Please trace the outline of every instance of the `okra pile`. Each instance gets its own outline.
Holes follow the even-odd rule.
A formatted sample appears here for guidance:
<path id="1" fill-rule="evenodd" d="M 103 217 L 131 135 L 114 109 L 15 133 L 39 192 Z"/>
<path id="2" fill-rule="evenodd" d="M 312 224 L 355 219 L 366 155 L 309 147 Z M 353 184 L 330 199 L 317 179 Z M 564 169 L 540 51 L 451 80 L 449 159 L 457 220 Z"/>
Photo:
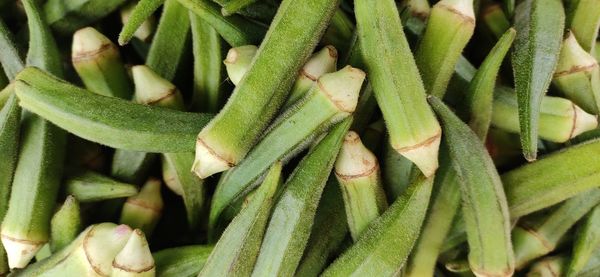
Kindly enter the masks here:
<path id="1" fill-rule="evenodd" d="M 599 0 L 0 0 L 0 276 L 117 276 L 121 277 L 182 276 L 369 276 L 440 277 L 463 276 L 600 277 L 600 12 Z"/>

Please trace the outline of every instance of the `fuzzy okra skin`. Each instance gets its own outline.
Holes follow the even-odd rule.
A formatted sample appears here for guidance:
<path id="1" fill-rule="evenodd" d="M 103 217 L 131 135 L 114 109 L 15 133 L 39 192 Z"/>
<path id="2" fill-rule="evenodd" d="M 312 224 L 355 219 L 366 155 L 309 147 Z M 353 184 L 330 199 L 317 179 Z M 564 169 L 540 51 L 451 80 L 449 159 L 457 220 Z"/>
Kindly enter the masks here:
<path id="1" fill-rule="evenodd" d="M 408 188 L 379 218 L 372 222 L 355 243 L 338 258 L 324 271 L 323 276 L 390 276 L 396 274 L 404 265 L 419 234 L 429 201 L 434 177 L 426 178 L 420 174 Z"/>
<path id="2" fill-rule="evenodd" d="M 135 185 L 126 183 L 119 182 L 113 179 L 92 171 L 82 170 L 71 170 L 73 171 L 66 174 L 64 184 L 66 193 L 72 196 L 80 202 L 91 202 L 118 198 L 122 198 L 132 196 L 138 193 L 138 189 Z"/>
<path id="3" fill-rule="evenodd" d="M 0 161 L 0 219 L 4 218 L 8 205 L 14 172 L 17 165 L 17 161 L 19 149 L 19 136 L 20 130 L 21 112 L 16 95 L 13 93 L 9 98 L 6 104 L 0 111 L 0 153 L 3 153 L 3 157 Z"/>
<path id="4" fill-rule="evenodd" d="M 420 71 L 426 91 L 430 94 L 440 98 L 444 96 L 455 66 L 461 53 L 473 34 L 475 27 L 475 17 L 473 9 L 473 0 L 442 0 L 433 6 L 430 13 L 425 31 L 421 40 L 415 53 L 415 59 Z"/>
<path id="5" fill-rule="evenodd" d="M 282 167 L 281 162 L 277 162 L 270 169 L 260 187 L 253 193 L 249 203 L 233 220 L 228 226 L 220 238 L 203 268 L 198 276 L 216 276 L 226 272 L 228 276 L 247 276 L 251 274 L 258 256 L 265 230 L 267 224 L 271 213 L 271 209 L 276 199 L 276 193 L 281 182 L 281 173 Z"/>
<path id="6" fill-rule="evenodd" d="M 285 184 L 285 188 L 274 208 L 268 224 L 252 276 L 291 275 L 295 272 L 306 246 L 314 219 L 317 207 L 327 180 L 341 146 L 343 138 L 351 124 L 353 118 L 348 118 L 333 127 L 331 131 L 303 158 Z"/>
<path id="7" fill-rule="evenodd" d="M 229 16 L 235 13 L 256 2 L 258 1 L 256 0 L 231 0 L 224 4 L 221 10 L 223 16 Z"/>
<path id="8" fill-rule="evenodd" d="M 74 31 L 92 23 L 106 16 L 119 8 L 126 0 L 83 0 L 75 1 L 49 0 L 43 5 L 43 10 L 47 22 L 53 29 L 63 34 L 68 34 Z"/>
<path id="9" fill-rule="evenodd" d="M 137 29 L 133 34 L 133 36 L 142 42 L 148 42 L 155 31 L 156 27 L 155 17 L 151 15 L 144 19 Z M 122 32 L 125 27 L 130 19 L 134 10 L 139 2 L 132 2 L 125 5 L 120 9 L 120 16 L 123 26 Z M 137 21 L 141 18 L 136 18 Z M 136 16 L 140 16 L 137 13 Z M 131 35 L 130 37 L 127 39 L 131 39 Z M 163 1 L 159 1 L 162 3 Z"/>
<path id="10" fill-rule="evenodd" d="M 186 152 L 193 151 L 194 140 L 198 130 L 202 128 L 208 121 L 210 116 L 206 114 L 198 114 L 181 112 L 157 107 L 151 107 L 123 100 L 97 95 L 74 86 L 35 68 L 27 68 L 20 73 L 16 81 L 16 93 L 20 101 L 20 105 L 52 122 L 62 128 L 76 135 L 89 140 L 113 147 L 139 151 L 156 152 Z"/>
<path id="11" fill-rule="evenodd" d="M 312 52 L 339 2 L 339 0 L 284 0 L 281 5 L 260 47 L 251 67 L 233 93 L 225 106 L 213 120 L 198 134 L 195 166 L 194 170 L 202 179 L 214 174 L 228 169 L 238 164 L 246 155 L 268 125 L 282 104 L 294 80 L 295 75 Z M 290 40 L 290 36 L 296 39 Z"/>
<path id="12" fill-rule="evenodd" d="M 510 221 L 507 202 L 500 177 L 485 147 L 473 131 L 456 116 L 439 99 L 432 97 L 429 100 L 442 122 L 445 137 L 460 186 L 463 202 L 462 209 L 466 224 L 467 237 L 469 246 L 469 263 L 472 270 L 477 276 L 511 276 L 514 272 L 515 263 L 510 238 Z"/>
<path id="13" fill-rule="evenodd" d="M 196 111 L 215 113 L 219 110 L 221 103 L 221 87 L 223 68 L 221 61 L 222 57 L 222 39 L 214 28 L 201 18 L 190 11 L 189 13 L 191 24 L 191 28 L 193 43 L 194 69 L 194 89 L 191 104 L 191 110 Z"/>
<path id="14" fill-rule="evenodd" d="M 573 246 L 572 256 L 570 261 L 568 264 L 567 272 L 566 276 L 576 276 L 583 269 L 600 245 L 600 205 L 597 205 L 590 211 L 581 225 L 575 236 L 575 240 Z"/>
<path id="15" fill-rule="evenodd" d="M 600 4 L 600 1 L 596 0 L 574 0 L 570 2 L 567 24 L 585 51 L 592 52 L 596 46 L 596 41 L 600 25 L 600 9 L 597 8 Z"/>
<path id="16" fill-rule="evenodd" d="M 140 27 L 166 0 L 140 0 L 135 6 L 131 12 L 119 35 L 118 41 L 119 45 L 123 45 L 127 44 L 136 33 Z"/>
<path id="17" fill-rule="evenodd" d="M 515 12 L 514 27 L 517 31 L 512 58 L 516 92 L 518 97 L 519 122 L 523 155 L 529 161 L 535 160 L 537 156 L 537 151 L 540 108 L 543 97 L 548 89 L 553 73 L 558 61 L 564 27 L 565 16 L 562 1 L 558 0 L 525 0 L 518 5 Z"/>
<path id="18" fill-rule="evenodd" d="M 222 211 L 229 205 L 241 197 L 254 186 L 257 179 L 277 160 L 287 160 L 305 148 L 319 135 L 333 124 L 349 116 L 355 109 L 361 86 L 365 77 L 365 73 L 359 69 L 348 66 L 339 71 L 323 75 L 303 100 L 280 116 L 268 130 L 261 140 L 241 163 L 223 176 L 218 184 L 212 200 L 209 223 L 209 227 L 214 227 Z"/>
<path id="19" fill-rule="evenodd" d="M 426 176 L 432 176 L 438 166 L 438 151 L 441 134 L 440 126 L 431 109 L 427 104 L 425 91 L 418 70 L 403 32 L 399 16 L 394 1 L 390 0 L 355 0 L 355 8 L 359 38 L 361 45 L 362 53 L 378 104 L 383 114 L 390 137 L 390 141 L 394 149 L 417 165 Z"/>
<path id="20" fill-rule="evenodd" d="M 0 63 L 2 64 L 3 70 L 9 80 L 13 80 L 17 74 L 25 67 L 25 63 L 21 58 L 19 47 L 15 43 L 15 39 L 10 31 L 4 22 L 5 21 L 0 20 L 0 46 L 4 51 L 0 51 Z"/>
<path id="21" fill-rule="evenodd" d="M 213 245 L 192 245 L 166 249 L 153 253 L 156 269 L 156 275 L 163 277 L 196 276 L 200 272 L 213 249 Z"/>
<path id="22" fill-rule="evenodd" d="M 68 195 L 63 204 L 53 216 L 51 220 L 50 229 L 50 248 L 53 254 L 54 253 L 62 249 L 75 240 L 83 228 L 82 227 L 82 222 L 79 203 L 75 197 Z"/>

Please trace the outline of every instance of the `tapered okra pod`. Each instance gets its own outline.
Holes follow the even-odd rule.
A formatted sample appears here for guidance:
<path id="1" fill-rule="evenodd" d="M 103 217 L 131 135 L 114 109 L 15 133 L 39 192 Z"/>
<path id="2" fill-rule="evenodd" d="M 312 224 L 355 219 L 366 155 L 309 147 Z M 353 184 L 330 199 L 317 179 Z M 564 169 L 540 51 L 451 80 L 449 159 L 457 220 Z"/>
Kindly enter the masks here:
<path id="1" fill-rule="evenodd" d="M 583 269 L 600 245 L 600 205 L 596 205 L 588 214 L 576 233 L 575 240 L 573 246 L 572 256 L 567 269 L 566 276 L 576 276 Z"/>
<path id="2" fill-rule="evenodd" d="M 156 269 L 156 275 L 164 277 L 195 276 L 200 272 L 204 265 L 213 248 L 211 245 L 193 245 L 187 246 L 166 249 L 153 253 Z"/>
<path id="3" fill-rule="evenodd" d="M 256 0 L 231 0 L 226 3 L 222 7 L 221 11 L 224 16 L 228 16 L 233 14 L 254 3 L 258 1 Z"/>
<path id="4" fill-rule="evenodd" d="M 82 229 L 82 223 L 79 203 L 75 197 L 69 195 L 59 209 L 53 216 L 51 220 L 50 231 L 51 229 L 50 238 L 50 247 L 52 252 L 55 253 L 68 245 L 78 236 Z"/>
<path id="5" fill-rule="evenodd" d="M 359 91 L 365 77 L 365 73 L 358 69 L 348 66 L 338 71 L 323 75 L 305 98 L 293 108 L 282 114 L 273 124 L 261 140 L 239 165 L 223 176 L 218 185 L 212 199 L 209 226 L 214 226 L 218 219 L 221 212 L 231 203 L 242 196 L 255 185 L 256 180 L 277 160 L 287 160 L 309 145 L 318 136 L 333 124 L 349 116 L 355 110 Z"/>
<path id="6" fill-rule="evenodd" d="M 72 64 L 88 90 L 101 95 L 116 97 L 129 100 L 132 94 L 132 85 L 120 56 L 118 48 L 108 38 L 91 27 L 87 27 L 74 32 L 71 56 Z"/>
<path id="7" fill-rule="evenodd" d="M 161 181 L 151 177 L 143 186 L 138 194 L 130 197 L 126 201 L 121 212 L 120 223 L 136 228 L 141 229 L 146 234 L 151 235 L 162 214 L 162 210 L 164 205 L 161 193 Z"/>
<path id="8" fill-rule="evenodd" d="M 131 234 L 125 245 L 122 248 L 115 257 L 112 263 L 111 277 L 154 277 L 156 269 L 153 257 L 150 251 L 148 243 L 144 234 L 140 229 L 135 229 Z"/>
<path id="9" fill-rule="evenodd" d="M 514 26 L 517 32 L 512 59 L 516 92 L 518 96 L 520 134 L 524 157 L 529 161 L 535 160 L 537 156 L 537 150 L 540 109 L 542 99 L 548 88 L 557 63 L 560 50 L 565 18 L 562 0 L 527 0 L 520 3 L 515 11 Z"/>
<path id="10" fill-rule="evenodd" d="M 382 186 L 380 168 L 376 157 L 362 143 L 358 135 L 354 131 L 349 131 L 345 137 L 338 158 L 336 159 L 334 172 L 343 194 L 348 224 L 353 240 L 357 240 L 363 230 L 387 208 L 387 200 Z"/>
<path id="11" fill-rule="evenodd" d="M 223 67 L 221 63 L 222 57 L 222 39 L 214 28 L 202 19 L 189 11 L 193 44 L 194 68 L 194 87 L 191 105 L 191 110 L 196 111 L 209 112 L 213 113 L 219 111 L 222 99 L 221 90 Z"/>
<path id="12" fill-rule="evenodd" d="M 595 58 L 583 49 L 577 41 L 572 32 L 569 32 L 563 42 L 557 67 L 554 74 L 553 83 L 564 95 L 587 112 L 598 115 L 600 112 L 600 68 Z"/>
<path id="13" fill-rule="evenodd" d="M 119 8 L 126 0 L 86 0 L 65 2 L 61 0 L 49 0 L 43 5 L 43 10 L 47 22 L 53 29 L 63 34 L 69 34 L 106 16 Z"/>
<path id="14" fill-rule="evenodd" d="M 271 212 L 271 208 L 276 199 L 276 193 L 281 182 L 281 174 L 282 164 L 279 162 L 272 166 L 260 187 L 253 193 L 249 203 L 233 220 L 228 226 L 220 238 L 199 275 L 200 276 L 215 276 L 227 272 L 227 275 L 234 276 L 247 276 L 251 274 L 258 256 L 263 237 Z"/>
<path id="15" fill-rule="evenodd" d="M 538 133 L 541 138 L 555 142 L 564 142 L 586 131 L 594 129 L 598 126 L 598 121 L 597 116 L 589 114 L 584 111 L 572 102 L 563 98 L 547 96 L 542 96 L 539 111 L 539 129 Z M 492 125 L 502 130 L 514 133 L 520 132 L 518 113 L 519 111 L 517 95 L 507 88 L 501 87 L 495 91 L 495 98 L 493 104 L 493 112 L 491 120 Z"/>
<path id="16" fill-rule="evenodd" d="M 596 0 L 580 0 L 576 1 L 569 1 L 569 11 L 567 23 L 568 26 L 575 36 L 577 40 L 581 45 L 585 51 L 590 52 L 594 50 L 600 26 L 600 11 L 598 8 L 600 1 Z"/>
<path id="17" fill-rule="evenodd" d="M 283 102 L 292 84 L 294 75 L 309 56 L 337 6 L 340 0 L 284 0 L 272 24 L 268 33 L 262 43 L 251 67 L 233 93 L 228 102 L 215 118 L 198 135 L 197 141 L 196 160 L 193 168 L 197 175 L 204 178 L 228 169 L 238 164 L 245 156 L 267 126 Z M 288 62 L 281 63 L 281 59 Z M 265 79 L 266 74 L 270 77 Z"/>
<path id="18" fill-rule="evenodd" d="M 135 36 L 143 40 L 146 40 L 141 37 L 147 37 L 144 31 L 144 35 L 142 35 L 142 31 L 147 28 L 148 20 L 151 16 L 153 12 L 161 6 L 166 0 L 141 0 L 136 3 L 134 8 L 128 12 L 127 18 L 124 22 L 123 27 L 119 35 L 118 42 L 121 45 L 127 44 L 132 37 Z"/>
<path id="19" fill-rule="evenodd" d="M 92 171 L 82 170 L 72 170 L 66 174 L 64 184 L 66 193 L 72 196 L 80 202 L 91 202 L 132 196 L 138 193 L 138 189 L 135 185 L 126 183 L 119 182 L 113 179 Z"/>
<path id="20" fill-rule="evenodd" d="M 492 161 L 485 147 L 473 131 L 456 116 L 437 98 L 431 97 L 430 102 L 443 123 L 443 128 L 450 155 L 459 181 L 463 202 L 462 209 L 466 224 L 467 237 L 469 246 L 469 264 L 473 272 L 479 276 L 511 276 L 514 272 L 514 266 L 515 262 L 510 239 L 510 225 L 507 201 L 500 178 Z"/>
<path id="21" fill-rule="evenodd" d="M 428 20 L 426 29 L 415 53 L 415 58 L 423 79 L 423 83 L 426 91 L 430 94 L 441 98 L 445 93 L 454 68 L 462 51 L 473 34 L 475 27 L 475 18 L 473 8 L 473 0 L 442 0 L 433 6 Z"/>
<path id="22" fill-rule="evenodd" d="M 426 101 L 425 91 L 416 65 L 403 32 L 399 16 L 394 1 L 388 0 L 356 0 L 355 6 L 358 28 L 358 32 L 363 57 L 366 64 L 377 102 L 383 114 L 390 137 L 390 142 L 395 150 L 417 165 L 426 176 L 432 176 L 438 166 L 438 151 L 441 134 L 440 126 Z"/>

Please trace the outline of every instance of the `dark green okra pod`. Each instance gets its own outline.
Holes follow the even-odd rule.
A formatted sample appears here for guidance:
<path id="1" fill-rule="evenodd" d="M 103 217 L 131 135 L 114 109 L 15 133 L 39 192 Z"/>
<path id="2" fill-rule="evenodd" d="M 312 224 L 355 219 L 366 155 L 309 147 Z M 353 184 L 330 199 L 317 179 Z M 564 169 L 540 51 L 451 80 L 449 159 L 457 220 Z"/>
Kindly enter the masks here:
<path id="1" fill-rule="evenodd" d="M 119 35 L 118 42 L 120 45 L 124 45 L 128 43 L 131 38 L 137 33 L 140 28 L 152 14 L 157 9 L 166 1 L 164 0 L 141 0 L 135 4 L 135 8 L 131 12 L 122 29 Z"/>

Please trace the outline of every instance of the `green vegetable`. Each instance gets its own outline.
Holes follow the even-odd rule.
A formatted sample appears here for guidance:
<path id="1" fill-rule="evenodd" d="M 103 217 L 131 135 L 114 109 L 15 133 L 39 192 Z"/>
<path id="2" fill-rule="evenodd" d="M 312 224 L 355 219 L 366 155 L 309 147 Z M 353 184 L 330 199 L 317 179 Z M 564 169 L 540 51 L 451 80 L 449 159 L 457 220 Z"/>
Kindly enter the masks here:
<path id="1" fill-rule="evenodd" d="M 596 205 L 588 214 L 581 224 L 578 231 L 575 236 L 571 260 L 568 266 L 567 276 L 575 276 L 583 269 L 600 245 L 600 206 Z"/>
<path id="2" fill-rule="evenodd" d="M 590 52 L 594 51 L 600 25 L 600 10 L 597 8 L 599 4 L 597 0 L 573 0 L 569 2 L 569 11 L 567 23 L 568 27 L 573 33 L 585 51 Z"/>
<path id="3" fill-rule="evenodd" d="M 47 22 L 53 29 L 63 34 L 69 34 L 106 16 L 120 7 L 126 0 L 78 0 L 74 1 L 50 0 L 43 5 L 43 10 Z"/>
<path id="4" fill-rule="evenodd" d="M 139 228 L 146 234 L 151 235 L 158 222 L 162 215 L 162 210 L 164 205 L 160 190 L 162 185 L 160 180 L 153 178 L 149 178 L 137 194 L 128 198 L 123 206 L 119 222 L 127 225 L 133 228 Z"/>
<path id="5" fill-rule="evenodd" d="M 72 196 L 80 202 L 90 202 L 110 199 L 121 198 L 132 196 L 138 193 L 138 188 L 134 185 L 120 182 L 92 171 L 80 170 L 74 170 L 66 174 L 64 184 L 66 193 Z"/>
<path id="6" fill-rule="evenodd" d="M 82 222 L 79 203 L 75 197 L 68 195 L 63 204 L 53 216 L 50 225 L 50 249 L 54 253 L 70 244 L 78 236 L 82 229 Z"/>
<path id="7" fill-rule="evenodd" d="M 152 14 L 157 9 L 166 1 L 164 0 L 140 0 L 135 6 L 125 23 L 119 35 L 118 41 L 119 45 L 123 45 L 127 44 L 130 40 L 137 32 L 144 23 Z"/>
<path id="8" fill-rule="evenodd" d="M 186 246 L 166 249 L 153 253 L 156 269 L 156 275 L 163 277 L 197 276 L 211 252 L 214 246 L 200 245 L 194 245 L 192 246 Z"/>
<path id="9" fill-rule="evenodd" d="M 215 29 L 202 19 L 189 11 L 193 43 L 194 67 L 194 93 L 192 97 L 191 109 L 196 111 L 209 112 L 213 113 L 218 111 L 221 105 L 221 88 L 222 66 L 221 62 L 222 58 L 222 40 Z"/>

